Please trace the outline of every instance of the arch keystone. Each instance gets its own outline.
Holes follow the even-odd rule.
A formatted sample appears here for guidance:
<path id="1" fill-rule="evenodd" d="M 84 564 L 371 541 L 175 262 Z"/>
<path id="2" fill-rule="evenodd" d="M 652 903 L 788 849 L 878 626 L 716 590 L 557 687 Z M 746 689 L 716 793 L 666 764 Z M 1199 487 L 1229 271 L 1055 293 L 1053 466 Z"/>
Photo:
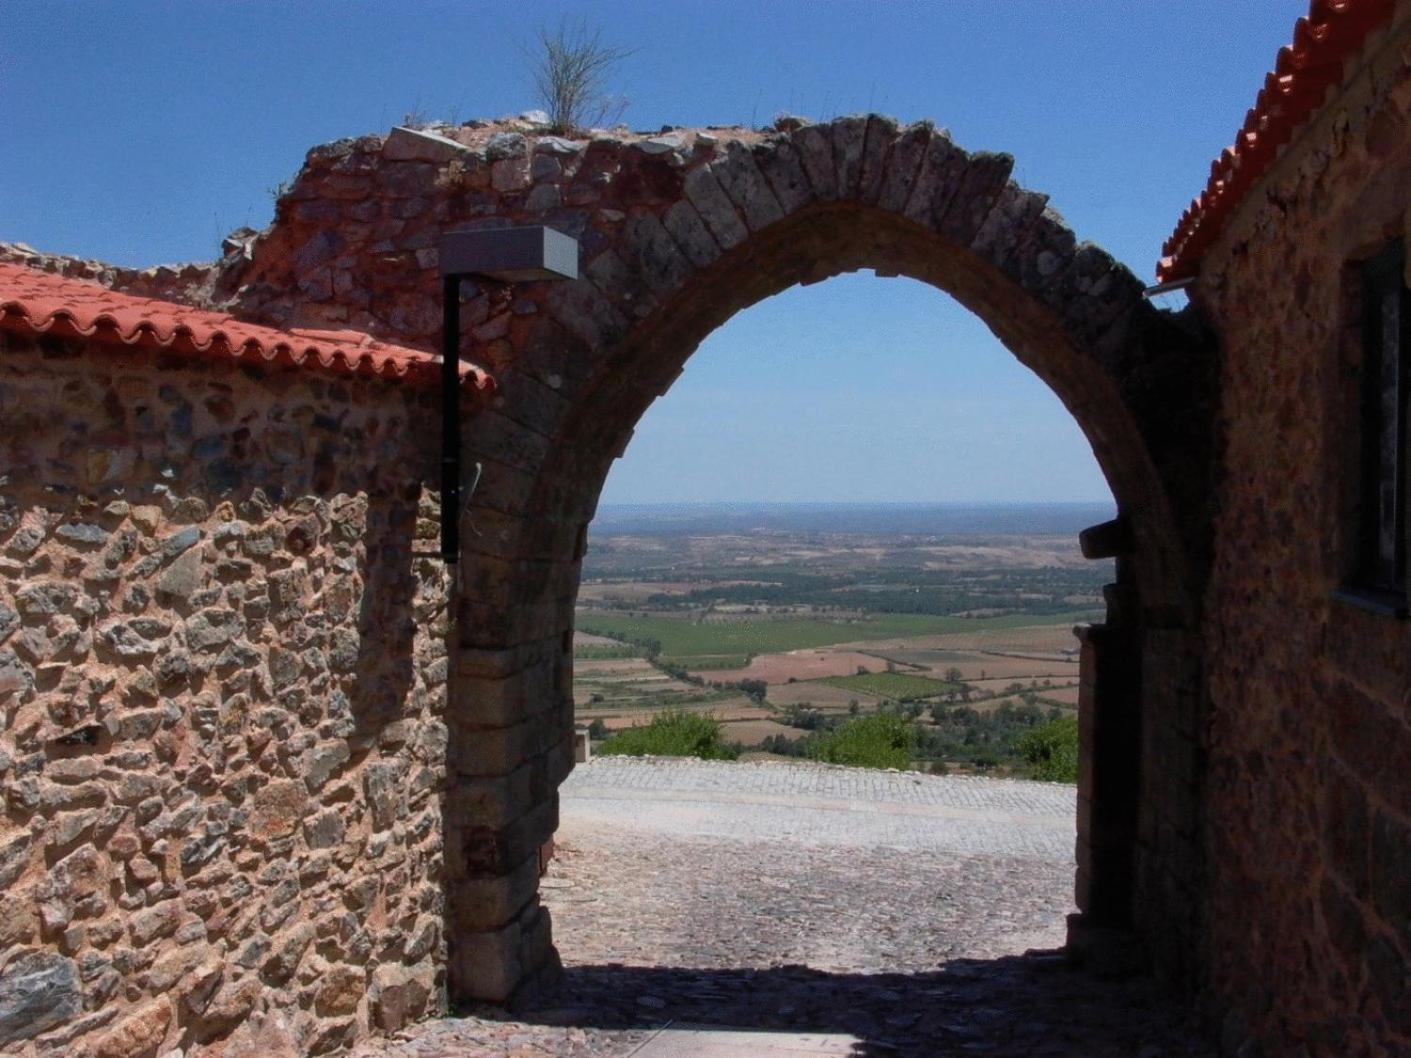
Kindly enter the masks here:
<path id="1" fill-rule="evenodd" d="M 833 153 L 831 131 L 830 127 L 810 125 L 799 129 L 792 136 L 798 150 L 800 159 L 816 199 L 831 200 L 838 198 L 838 185 Z"/>
<path id="2" fill-rule="evenodd" d="M 899 124 L 895 119 L 873 114 L 868 121 L 860 167 L 858 199 L 864 203 L 875 204 L 878 200 L 888 158 L 899 135 Z"/>
<path id="3" fill-rule="evenodd" d="M 841 118 L 832 123 L 833 152 L 835 161 L 837 198 L 855 198 L 858 193 L 867 128 L 870 118 L 866 115 Z"/>

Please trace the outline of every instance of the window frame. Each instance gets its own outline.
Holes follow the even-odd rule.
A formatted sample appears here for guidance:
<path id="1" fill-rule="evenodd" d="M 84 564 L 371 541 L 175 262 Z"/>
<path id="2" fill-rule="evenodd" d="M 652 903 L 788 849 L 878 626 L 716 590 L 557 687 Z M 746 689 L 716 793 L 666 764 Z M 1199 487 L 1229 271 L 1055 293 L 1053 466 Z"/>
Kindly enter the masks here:
<path id="1" fill-rule="evenodd" d="M 1353 529 L 1352 574 L 1336 596 L 1361 608 L 1405 618 L 1411 611 L 1411 502 L 1407 502 L 1411 487 L 1411 421 L 1411 292 L 1405 280 L 1406 240 L 1397 238 L 1359 266 L 1361 365 L 1358 396 L 1359 422 L 1357 513 Z"/>

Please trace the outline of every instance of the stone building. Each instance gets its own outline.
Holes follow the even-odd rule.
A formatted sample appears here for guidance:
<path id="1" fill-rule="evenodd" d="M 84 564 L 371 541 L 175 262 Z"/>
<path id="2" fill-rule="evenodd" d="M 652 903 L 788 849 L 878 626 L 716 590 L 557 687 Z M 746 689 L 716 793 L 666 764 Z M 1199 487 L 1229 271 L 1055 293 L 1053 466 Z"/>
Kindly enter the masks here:
<path id="1" fill-rule="evenodd" d="M 437 499 L 423 487 L 437 452 L 432 357 L 350 332 L 279 331 L 10 264 L 0 264 L 0 413 L 5 421 L 0 509 L 0 693 L 3 697 L 0 950 L 0 1052 L 136 1055 L 251 1033 L 293 1034 L 310 1051 L 327 1051 L 371 1029 L 389 1029 L 442 1008 L 439 787 L 442 783 L 448 582 L 436 553 Z M 474 394 L 489 378 L 467 364 L 464 384 Z"/>
<path id="2" fill-rule="evenodd" d="M 1411 228 L 1411 4 L 1315 3 L 1252 109 L 1234 148 L 1215 163 L 1209 187 L 1180 223 L 1160 268 L 1164 278 L 1193 277 L 1192 297 L 1220 341 L 1220 367 L 1211 559 L 1204 595 L 1201 838 L 1205 863 L 1200 987 L 1232 1040 L 1248 1034 L 1267 1041 L 1266 1053 L 1395 1054 L 1411 1052 L 1411 629 L 1406 618 L 1407 357 L 1411 355 L 1411 304 L 1405 248 Z"/>
<path id="3" fill-rule="evenodd" d="M 10 248 L 0 282 L 0 394 L 6 424 L 0 500 L 1 875 L 13 909 L 0 924 L 0 1047 L 126 1056 L 179 1047 L 201 1056 L 259 1032 L 317 1054 L 463 999 L 513 1002 L 554 973 L 550 925 L 537 900 L 537 851 L 556 829 L 557 787 L 572 767 L 572 620 L 586 529 L 610 464 L 702 339 L 733 313 L 786 287 L 865 267 L 930 282 L 971 308 L 1063 401 L 1089 439 L 1121 513 L 1083 536 L 1088 555 L 1118 557 L 1106 622 L 1083 631 L 1082 766 L 1072 951 L 1082 957 L 1133 937 L 1168 986 L 1193 992 L 1231 1052 L 1259 1043 L 1267 1054 L 1397 1054 L 1411 1048 L 1411 755 L 1405 557 L 1406 232 L 1411 171 L 1411 4 L 1386 0 L 1317 0 L 1161 262 L 1162 279 L 1188 281 L 1194 309 L 1175 315 L 1152 308 L 1131 272 L 1071 232 L 1043 196 L 1015 184 L 1008 155 L 967 152 L 935 126 L 866 115 L 817 124 L 557 137 L 520 121 L 394 131 L 314 148 L 267 231 L 233 236 L 216 264 L 137 273 Z M 583 276 L 572 283 L 465 286 L 462 349 L 468 366 L 463 455 L 483 467 L 454 585 L 434 557 L 436 429 L 426 385 L 441 319 L 437 242 L 445 230 L 543 223 L 579 240 Z"/>

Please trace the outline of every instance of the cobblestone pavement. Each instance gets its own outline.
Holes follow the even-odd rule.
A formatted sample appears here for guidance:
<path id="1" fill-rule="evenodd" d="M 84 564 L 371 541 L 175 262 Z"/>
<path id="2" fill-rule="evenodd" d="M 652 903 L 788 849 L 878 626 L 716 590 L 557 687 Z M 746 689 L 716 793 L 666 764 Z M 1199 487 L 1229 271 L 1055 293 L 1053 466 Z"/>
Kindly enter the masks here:
<path id="1" fill-rule="evenodd" d="M 564 788 L 558 854 L 542 886 L 565 969 L 560 985 L 509 1021 L 473 1016 L 420 1025 L 400 1041 L 364 1050 L 378 1058 L 627 1058 L 666 1023 L 685 1023 L 855 1035 L 862 1054 L 939 1058 L 951 1055 L 1158 1058 L 1211 1054 L 1191 1035 L 1180 1010 L 1160 1002 L 1147 981 L 1102 980 L 1074 970 L 1057 953 L 1072 898 L 1073 790 L 1046 784 L 866 771 L 814 765 L 598 760 L 579 768 Z"/>
<path id="2" fill-rule="evenodd" d="M 739 763 L 600 758 L 574 772 L 562 789 L 565 819 L 577 826 L 638 830 L 705 838 L 808 844 L 832 848 L 891 848 L 1038 858 L 1071 867 L 1075 833 L 1075 796 L 1073 788 L 1054 784 L 931 775 L 797 763 Z"/>

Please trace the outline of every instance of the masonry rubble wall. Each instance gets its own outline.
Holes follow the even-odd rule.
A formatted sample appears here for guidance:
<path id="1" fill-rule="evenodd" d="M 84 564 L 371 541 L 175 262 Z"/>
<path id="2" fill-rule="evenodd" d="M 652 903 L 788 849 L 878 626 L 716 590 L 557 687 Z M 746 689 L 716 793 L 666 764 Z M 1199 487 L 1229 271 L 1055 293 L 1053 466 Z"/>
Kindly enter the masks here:
<path id="1" fill-rule="evenodd" d="M 1219 332 L 1223 349 L 1221 424 L 1225 447 L 1204 647 L 1210 699 L 1205 738 L 1209 760 L 1204 812 L 1209 884 L 1204 894 L 1206 990 L 1231 1048 L 1252 1037 L 1266 1054 L 1379 1055 L 1411 1051 L 1411 622 L 1347 605 L 1333 597 L 1355 565 L 1362 344 L 1357 266 L 1396 236 L 1411 238 L 1411 13 L 1401 10 L 1394 24 L 1371 39 L 1361 62 L 1243 203 L 1202 263 L 1195 297 Z"/>
<path id="2" fill-rule="evenodd" d="M 443 967 L 440 802 L 444 774 L 447 583 L 435 550 L 437 498 L 424 488 L 435 451 L 433 395 L 378 381 L 337 380 L 304 371 L 258 373 L 225 364 L 0 335 L 0 738 L 0 1054 L 112 1057 L 183 1053 L 188 1057 L 327 1053 L 441 1009 Z"/>

